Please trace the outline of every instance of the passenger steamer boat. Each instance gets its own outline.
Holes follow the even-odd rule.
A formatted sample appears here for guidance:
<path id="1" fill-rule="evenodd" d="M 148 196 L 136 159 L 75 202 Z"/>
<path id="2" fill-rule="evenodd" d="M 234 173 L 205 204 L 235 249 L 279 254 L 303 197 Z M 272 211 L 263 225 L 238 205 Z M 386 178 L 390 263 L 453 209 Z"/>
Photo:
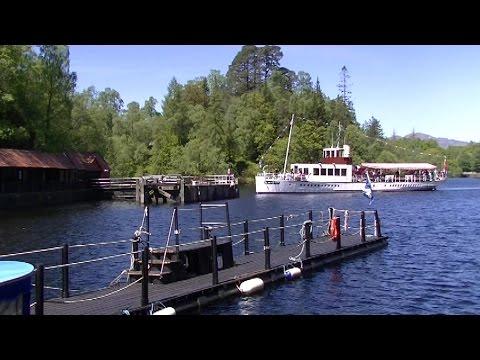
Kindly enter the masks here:
<path id="1" fill-rule="evenodd" d="M 256 193 L 311 193 L 353 191 L 364 191 L 367 178 L 371 183 L 371 190 L 376 191 L 417 191 L 436 190 L 437 185 L 446 180 L 447 176 L 446 158 L 442 170 L 438 171 L 436 166 L 428 163 L 363 163 L 359 166 L 353 165 L 349 145 L 333 146 L 323 149 L 323 158 L 321 162 L 313 164 L 303 163 L 297 163 L 291 164 L 289 173 L 286 172 L 286 167 L 293 123 L 293 115 L 292 117 L 284 168 L 284 172 L 279 174 L 263 172 L 256 176 Z"/>

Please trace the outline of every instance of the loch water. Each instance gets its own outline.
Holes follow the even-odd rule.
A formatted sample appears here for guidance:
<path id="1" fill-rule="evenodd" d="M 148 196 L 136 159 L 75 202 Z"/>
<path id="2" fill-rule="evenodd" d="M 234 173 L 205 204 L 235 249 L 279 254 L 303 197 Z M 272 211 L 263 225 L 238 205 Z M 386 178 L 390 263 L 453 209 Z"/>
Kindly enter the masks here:
<path id="1" fill-rule="evenodd" d="M 259 295 L 227 299 L 202 310 L 201 314 L 269 314 L 312 314 L 316 315 L 359 314 L 480 314 L 480 179 L 449 179 L 435 191 L 427 191 L 392 193 L 375 193 L 373 204 L 359 193 L 327 194 L 256 194 L 253 186 L 240 187 L 240 198 L 228 201 L 231 220 L 234 224 L 247 219 L 266 218 L 281 214 L 298 216 L 290 217 L 286 225 L 301 222 L 306 219 L 306 211 L 313 210 L 314 221 L 326 217 L 328 207 L 357 210 L 378 210 L 382 225 L 382 233 L 389 236 L 389 244 L 382 249 L 332 265 L 311 273 L 293 282 L 282 282 L 268 287 Z M 0 254 L 4 254 L 61 245 L 67 242 L 71 245 L 130 239 L 142 221 L 143 207 L 133 202 L 111 201 L 98 201 L 43 208 L 0 213 Z M 105 287 L 130 264 L 130 257 L 124 256 L 105 261 L 70 267 L 70 289 L 82 291 Z M 151 206 L 150 223 L 150 246 L 163 246 L 168 236 L 173 204 Z M 181 241 L 198 240 L 200 233 L 198 203 L 180 206 Z M 125 242 L 119 244 L 71 249 L 70 262 L 129 252 L 130 244 Z M 53 252 L 20 256 L 8 259 L 48 265 L 60 263 L 61 256 L 59 250 Z M 60 270 L 46 271 L 46 285 L 60 288 Z M 224 221 L 224 208 L 204 212 L 205 221 Z M 286 233 L 287 243 L 297 243 L 301 240 L 297 229 L 292 228 Z M 262 236 L 251 238 L 252 250 L 261 252 Z M 273 219 L 268 223 L 258 223 L 258 229 L 262 226 L 278 227 L 278 219 Z M 234 234 L 243 232 L 241 225 L 234 225 L 231 230 Z M 46 293 L 47 297 L 59 296 L 57 291 L 49 289 Z M 243 243 L 234 247 L 234 254 L 241 254 Z M 278 234 L 272 233 L 273 242 L 278 241 Z M 256 229 L 252 223 L 249 231 Z"/>

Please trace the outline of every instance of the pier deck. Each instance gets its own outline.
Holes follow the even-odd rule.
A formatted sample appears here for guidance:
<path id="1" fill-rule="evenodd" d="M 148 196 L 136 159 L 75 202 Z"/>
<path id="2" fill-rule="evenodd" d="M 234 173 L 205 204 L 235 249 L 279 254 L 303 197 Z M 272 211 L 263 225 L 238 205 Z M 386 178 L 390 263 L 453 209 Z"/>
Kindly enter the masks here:
<path id="1" fill-rule="evenodd" d="M 261 252 L 235 258 L 235 266 L 230 268 L 218 271 L 218 284 L 212 286 L 212 273 L 207 274 L 184 280 L 166 284 L 148 284 L 149 303 L 161 304 L 174 307 L 177 313 L 196 309 L 228 296 L 241 295 L 237 287 L 239 280 L 243 281 L 255 277 L 260 277 L 266 284 L 275 281 L 284 281 L 283 265 L 292 264 L 300 267 L 300 262 L 293 262 L 288 259 L 300 253 L 301 247 L 295 244 L 283 246 L 272 246 L 270 269 L 265 269 L 265 254 Z M 49 315 L 117 315 L 122 314 L 122 310 L 128 309 L 131 314 L 140 313 L 141 295 L 141 282 L 133 284 L 127 288 L 106 297 L 101 297 L 125 286 L 119 285 L 102 290 L 71 297 L 67 299 L 58 298 L 44 301 L 44 314 Z M 387 236 L 367 236 L 366 241 L 362 242 L 359 236 L 343 235 L 341 240 L 342 248 L 337 250 L 336 243 L 327 236 L 317 237 L 311 240 L 310 247 L 311 256 L 305 260 L 305 250 L 301 256 L 304 273 L 318 267 L 379 248 L 387 244 Z M 98 298 L 90 301 L 78 301 L 84 299 Z M 32 313 L 36 310 L 32 306 Z"/>

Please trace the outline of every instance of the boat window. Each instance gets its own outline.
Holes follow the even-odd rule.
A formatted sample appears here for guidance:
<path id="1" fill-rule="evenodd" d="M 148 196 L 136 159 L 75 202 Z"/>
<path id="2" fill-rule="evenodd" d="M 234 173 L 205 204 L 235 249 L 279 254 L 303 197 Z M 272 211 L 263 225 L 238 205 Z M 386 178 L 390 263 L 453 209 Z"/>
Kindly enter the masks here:
<path id="1" fill-rule="evenodd" d="M 333 176 L 333 169 L 328 169 L 328 176 Z"/>
<path id="2" fill-rule="evenodd" d="M 321 169 L 317 168 L 314 168 L 313 171 L 313 175 L 319 175 L 319 170 Z"/>
<path id="3" fill-rule="evenodd" d="M 304 172 L 302 172 L 306 175 L 310 174 L 309 173 L 309 169 L 308 168 L 304 168 Z"/>
<path id="4" fill-rule="evenodd" d="M 347 174 L 346 175 L 347 169 L 341 169 L 341 176 L 346 176 Z"/>
<path id="5" fill-rule="evenodd" d="M 326 174 L 326 169 L 322 168 L 321 171 L 321 175 L 325 176 Z"/>
<path id="6" fill-rule="evenodd" d="M 340 176 L 340 169 L 335 169 L 335 176 Z"/>

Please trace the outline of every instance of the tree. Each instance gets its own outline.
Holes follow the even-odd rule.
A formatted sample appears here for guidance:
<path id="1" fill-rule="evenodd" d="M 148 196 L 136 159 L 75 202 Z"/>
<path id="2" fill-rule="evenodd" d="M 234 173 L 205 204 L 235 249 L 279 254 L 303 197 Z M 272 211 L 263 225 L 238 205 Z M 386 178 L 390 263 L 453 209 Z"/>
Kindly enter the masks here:
<path id="1" fill-rule="evenodd" d="M 72 99 L 76 83 L 76 72 L 70 72 L 69 63 L 69 46 L 45 45 L 39 47 L 39 55 L 41 70 L 41 78 L 40 78 L 44 102 L 43 130 L 43 138 L 39 146 L 44 149 L 52 151 L 64 149 L 67 141 L 70 117 L 72 106 Z"/>
<path id="2" fill-rule="evenodd" d="M 369 120 L 364 122 L 363 127 L 365 134 L 373 139 L 383 139 L 384 137 L 382 128 L 379 120 L 372 116 Z"/>
<path id="3" fill-rule="evenodd" d="M 341 70 L 340 77 L 340 81 L 338 85 L 336 86 L 339 88 L 340 92 L 340 96 L 345 105 L 350 109 L 351 103 L 351 92 L 349 88 L 350 84 L 349 80 L 351 76 L 349 74 L 348 69 L 344 65 Z"/>

